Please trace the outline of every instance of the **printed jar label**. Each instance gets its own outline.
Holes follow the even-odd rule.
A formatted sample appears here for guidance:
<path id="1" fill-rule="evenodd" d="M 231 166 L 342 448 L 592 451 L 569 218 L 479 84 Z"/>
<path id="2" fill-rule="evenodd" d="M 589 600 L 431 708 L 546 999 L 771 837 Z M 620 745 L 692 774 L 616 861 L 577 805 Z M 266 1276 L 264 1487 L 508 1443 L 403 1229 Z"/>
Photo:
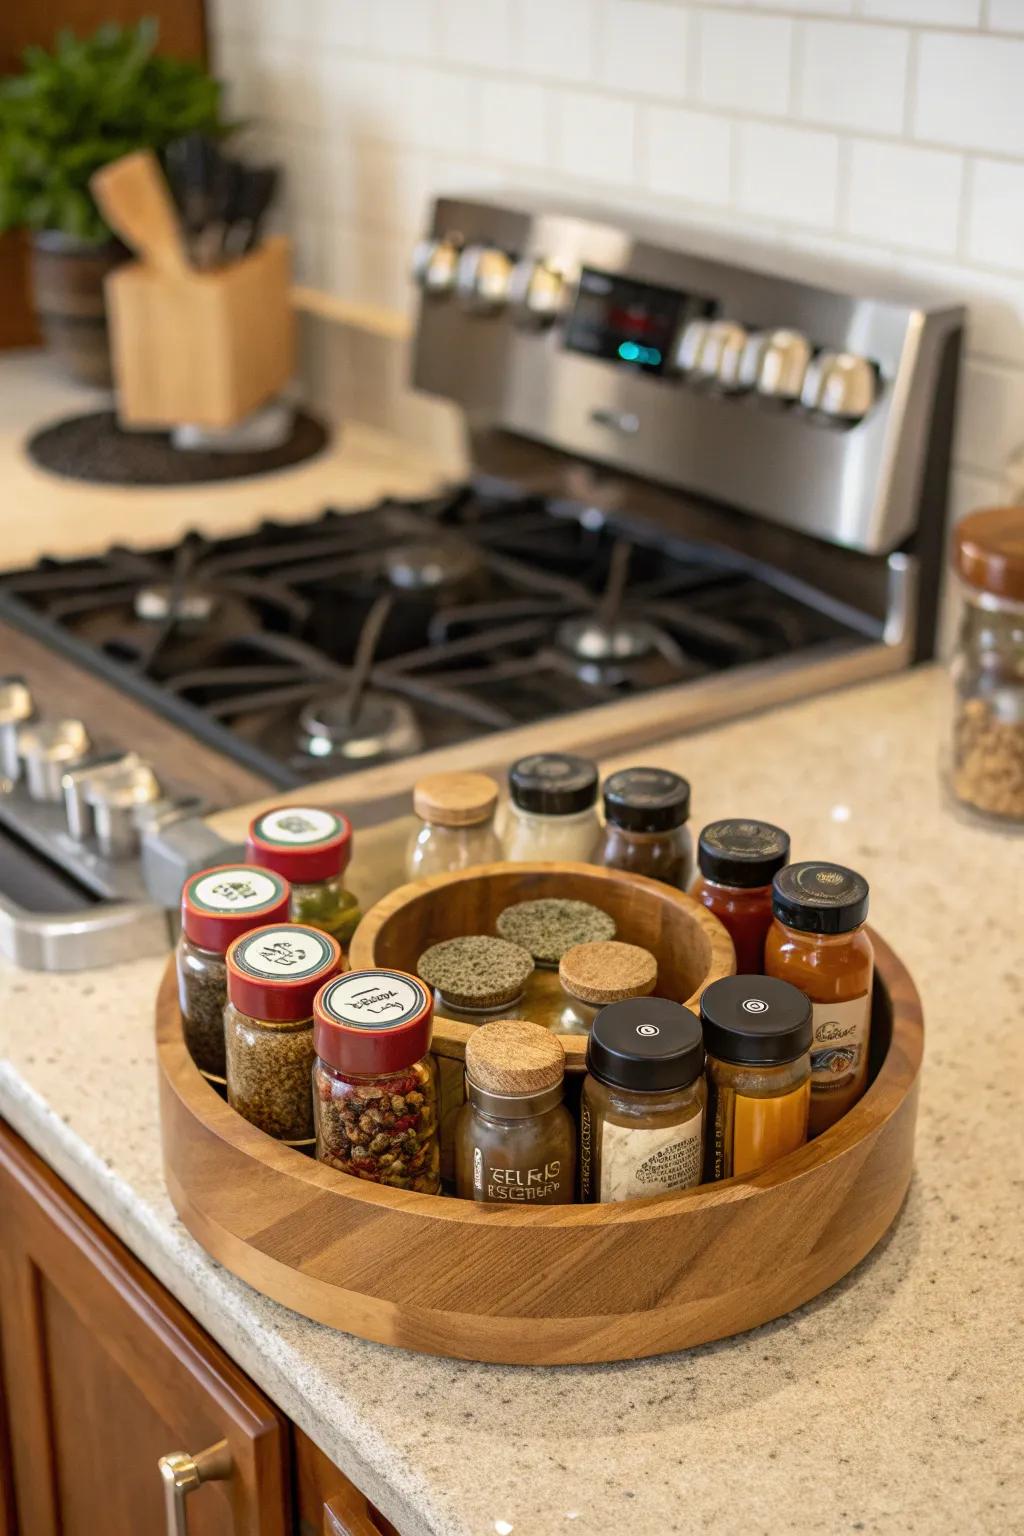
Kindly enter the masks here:
<path id="1" fill-rule="evenodd" d="M 473 1154 L 473 1171 L 474 1191 L 479 1198 L 488 1202 L 533 1203 L 547 1203 L 557 1201 L 564 1190 L 561 1159 L 553 1159 L 540 1166 L 528 1168 L 514 1167 L 496 1167 L 488 1164 L 484 1150 L 474 1145 Z"/>
<path id="2" fill-rule="evenodd" d="M 233 953 L 234 964 L 238 969 L 258 978 L 306 980 L 332 965 L 336 952 L 327 938 L 316 930 L 293 925 L 267 927 L 247 936 L 237 946 Z"/>
<path id="3" fill-rule="evenodd" d="M 330 985 L 320 999 L 323 1011 L 338 1021 L 351 1027 L 374 1031 L 386 1030 L 406 1023 L 422 1014 L 429 1004 L 428 993 L 418 981 L 403 974 L 384 971 L 359 971 L 346 974 Z"/>
<path id="4" fill-rule="evenodd" d="M 600 1179 L 599 1198 L 602 1202 L 647 1196 L 688 1188 L 701 1182 L 703 1110 L 696 1115 L 682 1125 L 643 1130 L 620 1126 L 606 1121 L 600 1132 Z"/>
<path id="5" fill-rule="evenodd" d="M 190 885 L 187 898 L 195 908 L 214 913 L 248 911 L 272 905 L 282 898 L 284 890 L 282 882 L 270 872 L 242 867 L 234 869 L 225 869 L 201 876 Z"/>
<path id="6" fill-rule="evenodd" d="M 292 807 L 281 807 L 264 815 L 257 820 L 253 829 L 256 836 L 266 842 L 289 846 L 296 846 L 323 842 L 338 836 L 344 830 L 341 820 L 332 813 L 320 808 Z"/>
<path id="7" fill-rule="evenodd" d="M 849 1087 L 851 1081 L 865 1074 L 870 1025 L 870 995 L 866 994 L 859 998 L 841 1003 L 813 1003 L 813 1037 L 811 1056 L 812 1094 L 825 1094 Z"/>

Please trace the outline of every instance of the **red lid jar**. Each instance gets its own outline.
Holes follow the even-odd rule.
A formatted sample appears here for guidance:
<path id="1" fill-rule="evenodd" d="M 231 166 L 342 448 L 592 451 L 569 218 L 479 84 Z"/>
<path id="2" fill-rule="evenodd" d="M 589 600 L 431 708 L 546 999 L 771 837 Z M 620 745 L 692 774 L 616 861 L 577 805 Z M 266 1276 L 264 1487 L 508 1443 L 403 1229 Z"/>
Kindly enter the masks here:
<path id="1" fill-rule="evenodd" d="M 228 1000 L 237 1010 L 251 1019 L 275 1022 L 297 1022 L 312 1018 L 316 993 L 340 968 L 342 961 L 340 945 L 331 936 L 316 928 L 288 923 L 261 926 L 235 940 L 227 952 Z"/>
<path id="2" fill-rule="evenodd" d="M 296 884 L 312 884 L 339 876 L 347 867 L 351 854 L 352 826 L 347 816 L 319 807 L 281 805 L 262 813 L 250 825 L 247 842 L 247 858 L 253 863 L 273 871 Z"/>
<path id="3" fill-rule="evenodd" d="M 214 866 L 195 874 L 186 881 L 182 891 L 181 906 L 182 932 L 191 943 L 210 953 L 224 955 L 233 941 L 256 927 L 276 923 L 286 923 L 289 915 L 290 887 L 286 879 L 268 869 L 244 864 Z"/>
<path id="4" fill-rule="evenodd" d="M 433 1003 L 430 993 L 416 976 L 383 968 L 349 972 L 327 983 L 317 994 L 314 1005 L 314 1047 L 319 1058 L 342 1073 L 362 1077 L 375 1077 L 407 1069 L 427 1054 L 431 1043 Z"/>

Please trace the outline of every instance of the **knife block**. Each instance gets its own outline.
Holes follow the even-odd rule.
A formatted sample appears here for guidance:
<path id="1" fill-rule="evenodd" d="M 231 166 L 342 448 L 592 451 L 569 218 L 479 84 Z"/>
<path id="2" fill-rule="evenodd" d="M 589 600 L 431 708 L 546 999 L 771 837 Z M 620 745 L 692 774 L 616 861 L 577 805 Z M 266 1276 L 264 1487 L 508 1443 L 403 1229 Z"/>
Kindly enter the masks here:
<path id="1" fill-rule="evenodd" d="M 108 277 L 105 287 L 119 423 L 126 428 L 172 428 L 185 423 L 211 428 L 231 427 L 281 392 L 293 374 L 295 353 L 294 322 L 290 297 L 292 248 L 284 237 L 270 237 L 248 255 L 219 269 L 168 274 L 143 261 L 121 266 Z"/>

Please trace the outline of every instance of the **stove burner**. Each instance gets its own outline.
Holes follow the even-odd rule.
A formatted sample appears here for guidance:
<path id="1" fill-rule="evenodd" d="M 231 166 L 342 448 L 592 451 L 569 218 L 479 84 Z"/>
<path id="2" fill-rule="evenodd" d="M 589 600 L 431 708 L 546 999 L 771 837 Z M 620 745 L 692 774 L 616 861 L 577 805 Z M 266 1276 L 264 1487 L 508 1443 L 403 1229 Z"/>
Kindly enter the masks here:
<path id="1" fill-rule="evenodd" d="M 403 700 L 376 691 L 366 691 L 361 697 L 356 714 L 353 718 L 348 695 L 338 694 L 321 695 L 304 706 L 299 715 L 300 748 L 309 757 L 321 761 L 328 759 L 363 765 L 373 761 L 384 761 L 414 755 L 423 748 L 423 739 L 413 711 Z"/>
<path id="2" fill-rule="evenodd" d="M 437 592 L 440 588 L 451 588 L 471 583 L 483 570 L 479 554 L 469 544 L 453 539 L 409 543 L 388 554 L 385 567 L 389 582 L 396 591 L 407 593 Z"/>
<path id="3" fill-rule="evenodd" d="M 610 663 L 619 664 L 642 659 L 656 650 L 664 639 L 653 626 L 641 620 L 619 620 L 608 624 L 596 616 L 569 620 L 560 624 L 556 632 L 556 642 L 566 652 L 579 661 L 593 664 Z"/>
<path id="4" fill-rule="evenodd" d="M 170 584 L 152 584 L 140 588 L 134 596 L 133 607 L 136 617 L 147 622 L 158 623 L 176 622 L 196 626 L 206 625 L 216 611 L 217 599 L 213 593 L 200 587 L 187 586 L 177 590 Z"/>

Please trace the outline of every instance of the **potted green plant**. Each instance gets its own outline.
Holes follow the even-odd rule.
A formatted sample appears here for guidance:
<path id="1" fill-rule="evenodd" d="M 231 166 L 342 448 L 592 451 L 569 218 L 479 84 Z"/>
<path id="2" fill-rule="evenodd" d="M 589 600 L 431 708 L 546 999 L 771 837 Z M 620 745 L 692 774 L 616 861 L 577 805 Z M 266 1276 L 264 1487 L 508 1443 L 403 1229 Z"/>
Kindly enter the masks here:
<path id="1" fill-rule="evenodd" d="M 62 30 L 52 52 L 36 46 L 24 51 L 22 72 L 0 80 L 0 231 L 21 227 L 31 232 L 34 302 L 45 339 L 78 379 L 108 387 L 111 381 L 103 297 L 103 277 L 127 252 L 112 237 L 88 190 L 93 171 L 133 150 L 149 148 L 159 153 L 173 140 L 193 130 L 216 136 L 223 131 L 220 85 L 201 65 L 156 54 L 157 24 L 150 18 L 133 26 L 103 25 L 88 39 Z"/>

